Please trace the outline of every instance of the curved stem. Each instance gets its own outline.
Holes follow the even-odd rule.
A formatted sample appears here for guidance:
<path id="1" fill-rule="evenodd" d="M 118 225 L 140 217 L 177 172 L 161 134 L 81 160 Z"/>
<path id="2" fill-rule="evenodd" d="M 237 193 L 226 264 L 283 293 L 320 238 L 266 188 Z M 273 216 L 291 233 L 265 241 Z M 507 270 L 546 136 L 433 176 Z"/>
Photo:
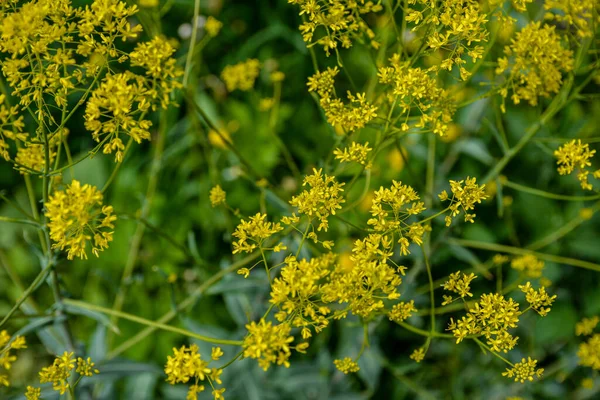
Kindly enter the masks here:
<path id="1" fill-rule="evenodd" d="M 526 186 L 522 185 L 509 181 L 505 179 L 500 179 L 501 184 L 504 186 L 523 192 L 538 196 L 556 200 L 571 201 L 587 201 L 596 200 L 600 199 L 600 194 L 589 196 L 575 196 L 556 194 L 544 191 Z"/>
<path id="2" fill-rule="evenodd" d="M 180 334 L 206 342 L 214 344 L 228 345 L 241 346 L 242 341 L 231 340 L 214 338 L 202 335 L 183 329 L 174 327 L 157 322 L 149 320 L 130 314 L 98 306 L 77 300 L 69 299 L 65 299 L 62 301 L 66 304 L 98 312 L 132 321 L 137 323 Z"/>

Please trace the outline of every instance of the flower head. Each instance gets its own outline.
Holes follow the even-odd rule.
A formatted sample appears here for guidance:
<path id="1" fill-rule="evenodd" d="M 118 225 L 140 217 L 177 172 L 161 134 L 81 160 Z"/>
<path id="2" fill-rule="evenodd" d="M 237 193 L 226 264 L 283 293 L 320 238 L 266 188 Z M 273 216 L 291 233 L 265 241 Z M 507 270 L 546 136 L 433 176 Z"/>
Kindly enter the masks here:
<path id="1" fill-rule="evenodd" d="M 113 239 L 114 222 L 117 218 L 113 213 L 113 206 L 102 206 L 103 195 L 97 188 L 88 184 L 82 185 L 75 180 L 70 183 L 65 190 L 54 192 L 46 205 L 46 216 L 49 220 L 48 225 L 50 232 L 50 237 L 54 243 L 52 248 L 67 249 L 67 258 L 71 261 L 74 257 L 87 258 L 86 248 L 87 243 L 93 240 L 92 251 L 97 257 L 101 251 L 108 247 L 108 243 Z"/>
<path id="2" fill-rule="evenodd" d="M 542 368 L 536 369 L 537 364 L 537 360 L 533 360 L 529 356 L 528 359 L 523 358 L 520 363 L 515 363 L 513 367 L 506 370 L 507 371 L 501 374 L 509 378 L 514 378 L 514 381 L 523 383 L 526 381 L 533 381 L 534 377 L 541 377 L 544 371 Z"/>
<path id="3" fill-rule="evenodd" d="M 257 359 L 260 367 L 266 371 L 274 363 L 288 367 L 290 365 L 288 360 L 291 354 L 290 344 L 294 339 L 290 334 L 291 328 L 289 324 L 285 323 L 275 325 L 262 319 L 258 323 L 252 322 L 246 326 L 248 333 L 243 342 L 244 357 Z"/>

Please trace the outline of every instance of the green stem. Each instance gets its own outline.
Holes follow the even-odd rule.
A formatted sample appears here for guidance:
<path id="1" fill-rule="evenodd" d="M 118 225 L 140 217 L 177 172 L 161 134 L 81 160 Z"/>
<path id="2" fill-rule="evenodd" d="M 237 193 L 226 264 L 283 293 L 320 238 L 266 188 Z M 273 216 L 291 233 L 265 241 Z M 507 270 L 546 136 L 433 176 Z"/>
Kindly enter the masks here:
<path id="1" fill-rule="evenodd" d="M 554 262 L 595 271 L 600 272 L 600 265 L 582 260 L 547 254 L 525 249 L 503 245 L 491 243 L 452 238 L 448 238 L 448 243 L 466 247 L 475 248 L 485 250 L 520 255 L 530 254 L 540 259 L 547 261 Z"/>
<path id="2" fill-rule="evenodd" d="M 167 323 L 177 316 L 179 312 L 182 312 L 193 304 L 213 285 L 222 279 L 226 275 L 235 271 L 259 258 L 260 253 L 254 253 L 222 270 L 217 273 L 207 280 L 201 285 L 196 288 L 193 292 L 174 309 L 166 313 L 155 322 L 162 324 Z M 111 359 L 121 354 L 146 338 L 158 329 L 153 326 L 149 326 L 124 342 L 116 348 L 108 353 L 107 358 Z"/>
<path id="3" fill-rule="evenodd" d="M 242 341 L 213 338 L 195 333 L 184 329 L 174 327 L 157 322 L 145 319 L 134 315 L 111 309 L 98 306 L 77 300 L 69 299 L 63 299 L 65 304 L 89 310 L 94 311 L 121 318 L 144 325 L 159 329 L 176 333 L 200 340 L 206 342 L 214 344 L 240 346 L 242 345 Z"/>
<path id="4" fill-rule="evenodd" d="M 556 194 L 544 191 L 526 186 L 522 185 L 509 181 L 505 179 L 500 179 L 501 184 L 504 186 L 523 192 L 538 196 L 556 200 L 571 201 L 587 201 L 596 200 L 600 199 L 600 194 L 589 196 L 575 196 Z"/>
<path id="5" fill-rule="evenodd" d="M 194 0 L 194 13 L 192 23 L 192 31 L 189 48 L 187 54 L 183 80 L 183 87 L 187 88 L 188 81 L 194 52 L 194 47 L 196 43 L 196 39 L 198 28 L 198 21 L 200 10 L 200 0 Z"/>

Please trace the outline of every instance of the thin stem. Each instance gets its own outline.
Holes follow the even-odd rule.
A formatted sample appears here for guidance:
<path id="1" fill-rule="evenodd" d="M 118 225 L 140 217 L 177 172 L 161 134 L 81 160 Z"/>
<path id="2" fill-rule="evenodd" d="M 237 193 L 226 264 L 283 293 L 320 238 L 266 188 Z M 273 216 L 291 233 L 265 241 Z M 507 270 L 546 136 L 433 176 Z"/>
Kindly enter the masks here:
<path id="1" fill-rule="evenodd" d="M 63 299 L 64 303 L 73 306 L 114 316 L 121 318 L 144 325 L 180 334 L 206 342 L 216 344 L 226 345 L 241 346 L 242 341 L 231 340 L 214 338 L 202 335 L 183 329 L 174 327 L 157 322 L 145 319 L 134 315 L 111 309 L 98 306 L 77 300 L 69 299 Z"/>
<path id="2" fill-rule="evenodd" d="M 197 32 L 198 28 L 198 21 L 200 10 L 200 0 L 194 0 L 194 12 L 192 26 L 192 31 L 189 48 L 187 54 L 183 80 L 183 87 L 187 88 L 188 81 L 194 52 L 194 47 L 196 43 Z"/>
<path id="3" fill-rule="evenodd" d="M 544 191 L 526 186 L 522 185 L 509 181 L 505 179 L 500 179 L 501 184 L 504 186 L 523 192 L 538 196 L 556 200 L 571 201 L 587 201 L 596 200 L 600 199 L 600 194 L 589 196 L 575 196 L 556 194 Z"/>
<path id="4" fill-rule="evenodd" d="M 254 253 L 222 270 L 217 273 L 207 280 L 201 285 L 196 288 L 190 295 L 173 309 L 166 313 L 155 322 L 162 324 L 167 323 L 177 316 L 179 312 L 182 312 L 193 304 L 212 286 L 219 281 L 226 275 L 235 271 L 259 258 L 260 253 Z M 143 340 L 158 329 L 153 326 L 149 326 L 124 342 L 116 348 L 108 353 L 107 358 L 110 359 L 116 357 Z"/>
<path id="5" fill-rule="evenodd" d="M 11 217 L 0 216 L 0 222 L 18 223 L 36 226 L 37 228 L 41 228 L 41 227 L 40 223 L 26 219 L 13 218 Z"/>
<path id="6" fill-rule="evenodd" d="M 559 256 L 542 253 L 526 249 L 491 243 L 468 240 L 465 240 L 453 238 L 449 238 L 448 242 L 459 246 L 475 248 L 485 250 L 520 255 L 530 254 L 540 259 L 547 261 L 554 262 L 596 271 L 600 273 L 600 265 L 582 260 Z"/>
<path id="7" fill-rule="evenodd" d="M 50 262 L 36 277 L 27 289 L 26 289 L 13 307 L 4 318 L 0 322 L 0 329 L 20 307 L 27 299 L 38 287 L 44 280 L 47 276 L 53 266 Z"/>

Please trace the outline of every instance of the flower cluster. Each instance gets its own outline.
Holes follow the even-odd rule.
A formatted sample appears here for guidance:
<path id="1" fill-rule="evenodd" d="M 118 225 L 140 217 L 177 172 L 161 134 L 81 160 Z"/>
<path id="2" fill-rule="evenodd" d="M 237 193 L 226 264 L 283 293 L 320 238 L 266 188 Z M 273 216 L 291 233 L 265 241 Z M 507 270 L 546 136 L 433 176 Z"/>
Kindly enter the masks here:
<path id="1" fill-rule="evenodd" d="M 582 188 L 586 190 L 592 190 L 593 186 L 589 182 L 588 178 L 591 173 L 595 179 L 600 179 L 600 169 L 596 170 L 593 172 L 587 168 L 591 166 L 591 159 L 597 151 L 590 149 L 588 144 L 584 144 L 579 140 L 573 140 L 561 146 L 553 153 L 557 160 L 559 175 L 568 175 L 572 173 L 577 169 L 578 173 L 577 174 L 578 179 L 581 183 Z"/>
<path id="2" fill-rule="evenodd" d="M 529 357 L 526 359 L 522 358 L 521 362 L 517 363 L 511 368 L 506 370 L 507 371 L 501 374 L 509 378 L 514 378 L 514 381 L 523 383 L 526 381 L 533 381 L 534 377 L 540 378 L 544 372 L 543 368 L 536 369 L 537 364 L 537 360 L 534 360 Z"/>
<path id="3" fill-rule="evenodd" d="M 525 100 L 532 106 L 538 105 L 538 97 L 550 97 L 552 93 L 557 93 L 562 85 L 562 74 L 571 71 L 574 63 L 572 51 L 563 47 L 559 35 L 555 32 L 555 28 L 547 25 L 542 26 L 540 22 L 531 22 L 521 30 L 504 50 L 505 56 L 498 59 L 497 76 L 509 72 L 506 80 L 499 92 L 504 100 L 508 95 L 509 88 L 513 89 L 512 99 L 515 104 L 519 104 L 521 100 Z M 506 111 L 503 103 L 502 110 Z"/>
<path id="4" fill-rule="evenodd" d="M 383 299 L 393 300 L 399 298 L 398 287 L 402 282 L 401 275 L 405 274 L 405 266 L 393 267 L 388 264 L 393 253 L 393 244 L 391 237 L 383 236 L 379 234 L 370 234 L 366 238 L 356 240 L 352 252 L 349 263 L 338 262 L 325 283 L 322 287 L 322 297 L 325 302 L 347 303 L 347 307 L 353 314 L 367 318 L 383 310 L 384 306 Z M 347 311 L 338 309 L 333 315 L 337 318 L 343 318 Z"/>
<path id="5" fill-rule="evenodd" d="M 474 273 L 466 274 L 458 271 L 449 275 L 449 279 L 442 285 L 444 290 L 456 293 L 463 299 L 468 296 L 469 297 L 473 297 L 473 294 L 469 291 L 471 290 L 470 285 L 471 281 L 477 277 Z M 441 305 L 446 305 L 452 303 L 455 299 L 451 296 L 444 295 L 444 301 Z"/>
<path id="6" fill-rule="evenodd" d="M 338 148 L 334 150 L 334 154 L 336 159 L 340 160 L 341 163 L 346 162 L 355 162 L 364 166 L 366 170 L 372 168 L 372 163 L 368 159 L 368 155 L 372 149 L 368 147 L 368 142 L 361 144 L 356 142 L 352 142 L 350 146 L 345 148 L 342 150 Z"/>
<path id="7" fill-rule="evenodd" d="M 320 288 L 324 280 L 330 273 L 330 267 L 336 262 L 336 256 L 332 252 L 322 256 L 313 258 L 309 261 L 304 259 L 298 260 L 292 254 L 285 259 L 285 264 L 281 271 L 280 277 L 275 278 L 271 286 L 271 297 L 270 302 L 281 309 L 274 317 L 280 322 L 288 321 L 292 327 L 302 327 L 302 336 L 305 340 L 311 336 L 310 326 L 314 328 L 317 333 L 329 325 L 327 315 L 332 311 L 320 301 Z"/>
<path id="8" fill-rule="evenodd" d="M 418 245 L 423 243 L 422 238 L 426 229 L 422 224 L 416 223 L 409 224 L 408 219 L 412 216 L 420 215 L 425 209 L 424 204 L 415 190 L 410 186 L 401 184 L 403 182 L 392 181 L 392 186 L 389 188 L 381 188 L 375 192 L 370 211 L 372 217 L 367 222 L 368 225 L 372 225 L 375 231 L 381 232 L 385 235 L 391 233 L 398 234 L 401 254 L 404 255 L 410 254 L 408 248 L 410 244 L 409 240 Z"/>
<path id="9" fill-rule="evenodd" d="M 206 21 L 204 28 L 209 37 L 216 37 L 220 31 L 223 26 L 223 23 L 212 16 L 209 16 Z"/>
<path id="10" fill-rule="evenodd" d="M 222 189 L 220 185 L 217 185 L 211 189 L 209 195 L 210 202 L 212 207 L 216 207 L 222 204 L 226 203 L 226 192 Z"/>
<path id="11" fill-rule="evenodd" d="M 589 367 L 596 371 L 600 371 L 600 333 L 594 333 L 594 329 L 598 326 L 600 319 L 597 315 L 591 318 L 584 318 L 583 320 L 576 324 L 576 333 L 578 336 L 582 335 L 589 336 L 586 341 L 580 344 L 578 350 L 579 364 L 583 366 Z"/>
<path id="12" fill-rule="evenodd" d="M 0 332 L 0 367 L 4 370 L 0 375 L 0 385 L 6 386 L 10 386 L 9 376 L 4 371 L 8 372 L 11 368 L 12 364 L 17 360 L 17 356 L 13 355 L 11 351 L 13 350 L 17 350 L 26 348 L 26 342 L 24 336 L 16 336 L 11 341 L 11 337 L 5 329 Z"/>
<path id="13" fill-rule="evenodd" d="M 390 59 L 390 66 L 380 67 L 378 71 L 379 82 L 385 86 L 389 86 L 391 90 L 386 91 L 387 99 L 394 111 L 397 107 L 400 111 L 399 115 L 394 118 L 401 121 L 401 131 L 407 131 L 412 128 L 426 129 L 441 136 L 445 136 L 449 129 L 449 125 L 456 110 L 456 106 L 450 92 L 439 86 L 433 76 L 434 71 L 410 66 L 409 62 L 404 62 L 399 54 L 394 54 Z M 413 112 L 419 113 L 420 117 L 414 126 L 409 125 L 409 118 Z"/>
<path id="14" fill-rule="evenodd" d="M 394 305 L 391 310 L 388 314 L 388 318 L 392 321 L 398 323 L 402 322 L 411 317 L 413 312 L 414 313 L 418 311 L 414 306 L 414 301 L 412 300 L 409 302 L 400 302 Z"/>
<path id="15" fill-rule="evenodd" d="M 549 296 L 545 290 L 543 286 L 537 291 L 532 287 L 530 282 L 527 282 L 526 285 L 519 285 L 519 289 L 526 295 L 526 300 L 529 304 L 531 308 L 537 312 L 541 316 L 546 316 L 550 312 L 552 304 L 558 295 Z"/>
<path id="16" fill-rule="evenodd" d="M 462 209 L 465 222 L 474 222 L 475 214 L 471 214 L 467 211 L 473 210 L 476 203 L 481 203 L 482 200 L 486 200 L 489 196 L 485 194 L 485 185 L 477 185 L 475 176 L 472 178 L 468 177 L 464 180 L 456 181 L 450 180 L 451 191 L 453 195 L 450 199 L 447 192 L 444 189 L 438 196 L 441 201 L 446 201 L 450 200 L 449 210 L 451 211 L 451 215 L 445 217 L 446 226 L 450 226 L 453 218 L 459 215 Z"/>
<path id="17" fill-rule="evenodd" d="M 44 367 L 39 373 L 40 383 L 52 383 L 54 390 L 59 392 L 61 395 L 71 388 L 75 388 L 69 381 L 74 370 L 80 377 L 87 376 L 92 376 L 99 373 L 91 359 L 91 358 L 84 359 L 79 357 L 75 360 L 73 352 L 64 352 L 62 356 L 56 357 L 52 365 L 48 367 Z M 35 391 L 32 387 L 32 392 Z M 30 390 L 28 387 L 28 393 Z"/>
<path id="18" fill-rule="evenodd" d="M 16 142 L 22 142 L 26 141 L 28 135 L 23 132 L 24 125 L 23 116 L 18 116 L 19 112 L 19 106 L 9 106 L 6 102 L 6 96 L 2 94 L 0 96 L 0 157 L 4 158 L 7 161 L 11 160 L 9 149 L 10 148 L 9 141 Z"/>
<path id="19" fill-rule="evenodd" d="M 334 360 L 334 364 L 337 369 L 345 374 L 354 373 L 359 371 L 360 369 L 357 362 L 356 362 L 349 357 L 346 357 L 342 359 L 338 359 Z"/>
<path id="20" fill-rule="evenodd" d="M 440 52 L 442 59 L 439 68 L 451 71 L 455 64 L 459 68 L 461 79 L 467 79 L 470 75 L 463 65 L 467 63 L 462 57 L 466 53 L 474 62 L 483 56 L 484 50 L 483 46 L 475 44 L 486 42 L 489 34 L 485 27 L 488 18 L 482 11 L 478 1 L 472 0 L 461 1 L 451 0 L 442 1 L 439 5 L 428 0 L 409 0 L 407 4 L 420 7 L 407 9 L 406 21 L 416 24 L 413 30 L 422 29 L 430 29 L 434 31 L 426 37 L 427 48 Z"/>
<path id="21" fill-rule="evenodd" d="M 542 276 L 542 272 L 545 265 L 544 261 L 540 260 L 534 256 L 530 254 L 525 255 L 516 257 L 511 260 L 510 267 L 516 270 L 523 272 L 526 277 L 531 278 L 538 278 Z"/>
<path id="22" fill-rule="evenodd" d="M 305 190 L 290 200 L 290 204 L 298 209 L 299 213 L 307 215 L 310 219 L 317 218 L 320 222 L 318 228 L 319 231 L 323 230 L 327 231 L 329 226 L 328 221 L 328 216 L 336 214 L 336 210 L 341 209 L 341 206 L 345 201 L 341 194 L 343 190 L 344 183 L 337 182 L 334 176 L 331 176 L 322 174 L 322 169 L 317 170 L 315 167 L 312 175 L 306 175 L 303 181 L 303 186 L 309 185 L 310 189 Z"/>
<path id="23" fill-rule="evenodd" d="M 102 206 L 103 195 L 96 187 L 88 184 L 81 185 L 79 181 L 73 180 L 65 190 L 54 192 L 45 205 L 46 211 L 45 216 L 49 219 L 48 226 L 50 233 L 50 237 L 54 243 L 52 247 L 62 250 L 66 248 L 68 252 L 67 257 L 71 261 L 74 257 L 87 258 L 86 248 L 88 242 L 93 239 L 92 252 L 98 257 L 100 252 L 107 248 L 113 237 L 114 222 L 117 218 L 113 213 L 113 206 Z"/>
<path id="24" fill-rule="evenodd" d="M 567 1 L 561 0 L 546 0 L 544 3 L 544 9 L 548 11 L 545 15 L 545 20 L 554 21 L 557 23 L 566 25 L 568 29 L 575 31 L 580 38 L 592 37 L 594 34 L 594 18 L 598 19 L 597 10 L 595 15 L 594 11 L 599 6 L 595 0 L 571 0 Z"/>
<path id="25" fill-rule="evenodd" d="M 250 217 L 248 221 L 242 219 L 240 223 L 232 235 L 238 240 L 233 242 L 233 254 L 242 252 L 251 253 L 257 248 L 261 248 L 264 241 L 274 234 L 284 229 L 279 223 L 274 223 L 266 221 L 267 215 L 265 214 L 258 213 L 254 216 Z"/>
<path id="26" fill-rule="evenodd" d="M 520 317 L 519 306 L 512 298 L 506 299 L 503 295 L 495 293 L 491 293 L 482 295 L 479 301 L 462 319 L 455 322 L 451 319 L 448 329 L 453 333 L 459 343 L 470 335 L 484 335 L 488 345 L 495 351 L 500 351 L 507 352 L 515 346 L 518 338 L 509 333 L 509 329 L 516 327 Z"/>
<path id="27" fill-rule="evenodd" d="M 300 15 L 305 15 L 308 19 L 299 27 L 305 42 L 307 42 L 309 47 L 316 43 L 322 46 L 328 57 L 332 49 L 337 52 L 338 44 L 345 48 L 351 48 L 353 40 L 368 41 L 373 48 L 377 49 L 381 45 L 375 40 L 375 33 L 367 25 L 362 16 L 369 13 L 380 12 L 383 8 L 382 4 L 363 0 L 354 1 L 348 0 L 289 0 L 287 2 L 300 6 Z M 314 36 L 316 30 L 321 30 L 324 35 L 314 40 Z"/>
<path id="28" fill-rule="evenodd" d="M 409 357 L 409 358 L 413 360 L 417 363 L 419 363 L 424 359 L 425 355 L 425 349 L 422 347 L 419 348 L 414 350 Z"/>
<path id="29" fill-rule="evenodd" d="M 173 385 L 179 383 L 187 383 L 191 381 L 194 383 L 188 388 L 187 400 L 197 400 L 197 394 L 205 390 L 204 385 L 199 384 L 206 380 L 213 389 L 212 395 L 215 400 L 223 399 L 224 388 L 216 389 L 215 385 L 222 384 L 220 376 L 223 370 L 219 368 L 210 367 L 211 361 L 218 361 L 223 354 L 222 350 L 217 347 L 212 349 L 211 359 L 207 360 L 202 359 L 198 346 L 194 344 L 189 346 L 183 346 L 179 349 L 173 348 L 173 356 L 168 356 L 164 370 L 167 377 L 166 381 Z"/>
<path id="30" fill-rule="evenodd" d="M 366 100 L 366 93 L 360 93 L 352 94 L 349 90 L 347 93 L 348 103 L 345 103 L 335 95 L 334 79 L 339 71 L 337 67 L 333 67 L 323 71 L 317 72 L 310 77 L 307 84 L 310 92 L 316 92 L 319 96 L 319 102 L 324 111 L 328 121 L 333 126 L 351 132 L 362 128 L 377 116 L 376 112 L 377 108 Z"/>
<path id="31" fill-rule="evenodd" d="M 252 89 L 260 72 L 260 62 L 256 59 L 249 59 L 234 65 L 229 65 L 224 68 L 221 74 L 221 77 L 225 83 L 228 91 L 232 92 L 237 89 L 244 91 L 248 91 Z"/>
<path id="32" fill-rule="evenodd" d="M 291 349 L 290 344 L 295 339 L 290 334 L 291 328 L 289 324 L 285 323 L 275 325 L 262 319 L 258 323 L 254 322 L 246 325 L 248 333 L 243 342 L 243 357 L 257 359 L 260 367 L 265 371 L 274 363 L 288 367 L 290 365 L 288 360 L 291 354 Z M 305 349 L 304 345 L 301 349 Z"/>

